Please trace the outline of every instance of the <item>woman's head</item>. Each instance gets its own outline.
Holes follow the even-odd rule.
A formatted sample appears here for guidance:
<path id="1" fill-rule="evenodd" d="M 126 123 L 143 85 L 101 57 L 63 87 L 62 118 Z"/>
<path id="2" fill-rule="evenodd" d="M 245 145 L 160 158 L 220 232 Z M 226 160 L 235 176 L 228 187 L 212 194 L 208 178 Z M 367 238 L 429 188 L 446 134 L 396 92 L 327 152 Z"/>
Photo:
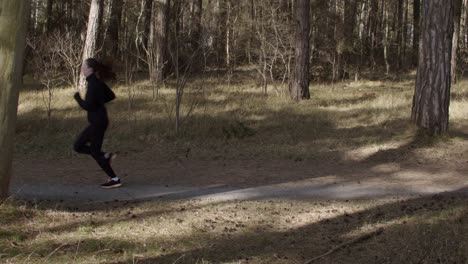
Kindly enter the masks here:
<path id="1" fill-rule="evenodd" d="M 94 73 L 100 79 L 105 80 L 116 79 L 116 74 L 112 71 L 112 67 L 108 65 L 104 64 L 93 58 L 89 58 L 87 59 L 86 59 L 82 66 L 81 71 L 83 75 L 87 77 L 92 74 Z"/>

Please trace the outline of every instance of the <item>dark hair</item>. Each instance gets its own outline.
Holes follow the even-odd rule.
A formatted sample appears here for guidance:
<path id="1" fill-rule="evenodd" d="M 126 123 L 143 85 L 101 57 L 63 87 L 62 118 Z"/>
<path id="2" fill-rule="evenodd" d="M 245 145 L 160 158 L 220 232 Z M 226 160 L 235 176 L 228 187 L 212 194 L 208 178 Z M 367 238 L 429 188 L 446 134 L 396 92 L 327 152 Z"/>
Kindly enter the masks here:
<path id="1" fill-rule="evenodd" d="M 92 58 L 89 58 L 85 60 L 85 62 L 89 67 L 93 69 L 99 79 L 103 80 L 114 80 L 116 79 L 116 75 L 113 71 L 111 66 L 100 62 L 96 59 Z"/>

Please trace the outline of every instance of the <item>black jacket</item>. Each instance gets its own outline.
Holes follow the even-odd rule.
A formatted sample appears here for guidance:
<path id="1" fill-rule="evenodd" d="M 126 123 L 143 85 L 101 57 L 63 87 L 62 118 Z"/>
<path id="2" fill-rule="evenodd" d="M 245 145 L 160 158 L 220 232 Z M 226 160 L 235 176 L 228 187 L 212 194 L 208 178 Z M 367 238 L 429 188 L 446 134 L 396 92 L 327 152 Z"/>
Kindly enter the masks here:
<path id="1" fill-rule="evenodd" d="M 115 99 L 115 95 L 111 89 L 103 82 L 96 77 L 94 73 L 86 78 L 87 82 L 88 82 L 86 95 L 84 101 L 81 97 L 79 93 L 76 93 L 74 97 L 75 99 L 82 108 L 87 111 L 88 115 L 88 122 L 94 124 L 100 124 L 105 125 L 108 121 L 107 111 L 105 107 L 105 103 L 107 103 Z"/>

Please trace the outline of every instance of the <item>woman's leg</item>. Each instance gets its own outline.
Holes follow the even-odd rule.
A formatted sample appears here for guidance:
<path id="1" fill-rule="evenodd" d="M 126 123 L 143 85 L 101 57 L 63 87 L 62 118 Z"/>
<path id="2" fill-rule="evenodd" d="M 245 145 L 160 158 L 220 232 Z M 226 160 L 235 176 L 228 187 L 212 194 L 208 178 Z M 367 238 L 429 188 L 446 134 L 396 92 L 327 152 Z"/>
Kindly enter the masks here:
<path id="1" fill-rule="evenodd" d="M 75 151 L 82 154 L 86 154 L 91 155 L 91 148 L 86 144 L 91 141 L 92 131 L 93 130 L 91 126 L 92 125 L 90 125 L 81 132 L 75 141 L 74 145 L 73 147 Z"/>
<path id="2" fill-rule="evenodd" d="M 90 153 L 99 165 L 108 176 L 110 178 L 115 178 L 116 174 L 115 173 L 110 165 L 109 160 L 105 158 L 104 153 L 101 149 L 102 149 L 103 139 L 104 141 L 104 135 L 107 128 L 107 125 L 103 126 L 92 126 L 91 132 L 91 136 L 90 140 L 91 144 L 89 148 L 90 152 Z"/>

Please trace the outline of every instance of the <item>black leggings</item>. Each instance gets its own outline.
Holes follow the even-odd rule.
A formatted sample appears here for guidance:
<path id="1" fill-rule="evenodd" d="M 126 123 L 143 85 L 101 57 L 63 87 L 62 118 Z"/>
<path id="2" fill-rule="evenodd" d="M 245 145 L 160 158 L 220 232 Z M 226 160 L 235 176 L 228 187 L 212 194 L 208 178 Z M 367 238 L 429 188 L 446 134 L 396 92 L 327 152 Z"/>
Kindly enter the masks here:
<path id="1" fill-rule="evenodd" d="M 109 160 L 104 157 L 105 153 L 101 150 L 104 138 L 104 135 L 107 128 L 107 124 L 91 124 L 79 135 L 74 144 L 74 150 L 79 153 L 90 155 L 93 157 L 106 174 L 111 178 L 116 177 L 115 173 L 110 165 Z"/>

